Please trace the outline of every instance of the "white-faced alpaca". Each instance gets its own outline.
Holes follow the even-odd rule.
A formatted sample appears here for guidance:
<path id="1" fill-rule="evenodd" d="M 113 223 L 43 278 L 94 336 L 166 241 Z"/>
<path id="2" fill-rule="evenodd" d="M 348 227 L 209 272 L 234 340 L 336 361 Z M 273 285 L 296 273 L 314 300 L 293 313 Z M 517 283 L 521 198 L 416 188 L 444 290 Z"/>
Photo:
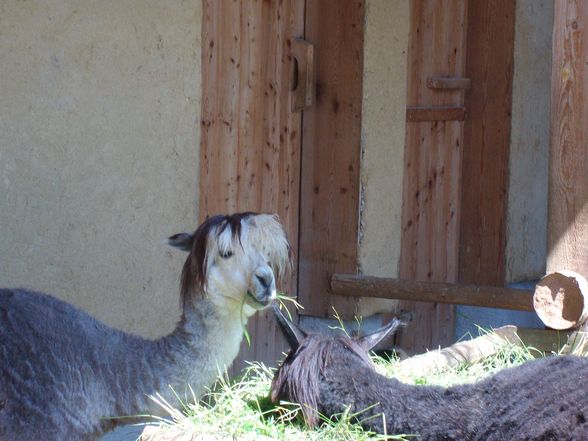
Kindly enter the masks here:
<path id="1" fill-rule="evenodd" d="M 555 356 L 528 362 L 520 366 L 504 370 L 477 383 L 446 388 L 433 386 L 411 386 L 376 373 L 367 352 L 383 338 L 397 329 L 401 323 L 396 320 L 380 330 L 363 338 L 352 340 L 348 338 L 307 334 L 290 322 L 274 307 L 279 323 L 292 349 L 273 379 L 270 398 L 275 402 L 282 399 L 300 404 L 307 424 L 314 427 L 319 421 L 319 414 L 329 417 L 342 413 L 349 405 L 351 414 L 361 412 L 357 417 L 365 428 L 379 433 L 396 434 L 414 434 L 418 440 L 478 440 L 482 441 L 525 440 L 588 440 L 588 359 L 571 356 Z"/>
<path id="2" fill-rule="evenodd" d="M 106 326 L 82 311 L 51 296 L 19 289 L 0 290 L 0 441 L 60 440 L 89 440 L 114 427 L 119 422 L 112 417 L 162 412 L 148 397 L 157 392 L 174 401 L 169 385 L 182 396 L 188 384 L 199 395 L 214 382 L 220 368 L 231 363 L 237 355 L 247 319 L 257 311 L 269 305 L 276 295 L 276 277 L 283 275 L 289 263 L 290 248 L 282 226 L 275 216 L 243 213 L 229 216 L 218 216 L 208 219 L 193 234 L 183 233 L 168 238 L 170 245 L 189 252 L 182 274 L 181 293 L 182 317 L 173 333 L 157 340 L 147 340 Z"/>

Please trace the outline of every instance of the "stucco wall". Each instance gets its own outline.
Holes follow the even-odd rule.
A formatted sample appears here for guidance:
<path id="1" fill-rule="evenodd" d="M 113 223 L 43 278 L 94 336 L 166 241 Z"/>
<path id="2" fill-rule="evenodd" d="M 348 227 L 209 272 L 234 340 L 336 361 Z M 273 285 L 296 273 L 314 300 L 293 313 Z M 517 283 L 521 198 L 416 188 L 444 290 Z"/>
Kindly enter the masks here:
<path id="1" fill-rule="evenodd" d="M 551 56 L 552 47 L 553 5 L 552 0 L 517 0 L 516 15 L 511 141 L 509 193 L 507 227 L 506 270 L 508 281 L 513 282 L 536 279 L 544 274 L 546 259 L 548 165 L 550 110 Z"/>
<path id="2" fill-rule="evenodd" d="M 30 1 L 3 0 L 0 4 L 0 232 L 0 286 L 23 286 L 50 292 L 80 306 L 114 326 L 152 336 L 171 330 L 178 316 L 178 279 L 184 255 L 167 249 L 162 241 L 169 235 L 196 226 L 198 194 L 198 162 L 200 94 L 200 1 L 115 0 L 105 1 L 38 0 Z"/>
<path id="3" fill-rule="evenodd" d="M 406 87 L 409 3 L 404 0 L 368 0 L 366 4 L 366 14 L 364 52 L 364 64 L 361 183 L 362 187 L 360 244 L 359 253 L 361 272 L 369 275 L 397 277 L 400 248 L 405 128 Z M 360 314 L 365 315 L 389 308 L 392 302 L 365 298 L 360 305 Z"/>

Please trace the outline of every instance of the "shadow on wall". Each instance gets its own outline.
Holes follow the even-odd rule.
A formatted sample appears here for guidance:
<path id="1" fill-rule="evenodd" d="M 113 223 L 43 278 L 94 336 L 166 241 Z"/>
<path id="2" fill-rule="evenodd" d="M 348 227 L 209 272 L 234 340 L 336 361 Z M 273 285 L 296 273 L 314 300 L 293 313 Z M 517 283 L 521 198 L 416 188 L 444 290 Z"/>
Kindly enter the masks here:
<path id="1" fill-rule="evenodd" d="M 456 319 L 454 337 L 455 341 L 468 339 L 479 335 L 479 327 L 486 328 L 494 328 L 509 325 L 513 325 L 524 328 L 538 328 L 543 329 L 544 325 L 535 312 L 517 311 L 502 309 L 458 305 L 456 308 Z M 525 290 L 533 290 L 537 282 L 519 282 L 521 283 L 510 284 L 509 288 Z"/>

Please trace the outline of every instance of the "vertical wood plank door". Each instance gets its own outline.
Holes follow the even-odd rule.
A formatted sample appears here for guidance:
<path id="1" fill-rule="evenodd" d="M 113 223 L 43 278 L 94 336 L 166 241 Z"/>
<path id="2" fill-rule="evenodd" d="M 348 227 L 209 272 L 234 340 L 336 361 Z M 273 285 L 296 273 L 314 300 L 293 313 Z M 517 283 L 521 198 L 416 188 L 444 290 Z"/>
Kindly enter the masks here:
<path id="1" fill-rule="evenodd" d="M 508 197 L 508 167 L 510 143 L 515 16 L 515 2 L 511 0 L 486 0 L 469 2 L 468 9 L 466 75 L 471 81 L 471 86 L 466 92 L 465 101 L 467 113 L 464 129 L 462 176 L 462 196 L 460 222 L 459 279 L 463 283 L 504 286 L 505 273 L 506 217 Z"/>
<path id="2" fill-rule="evenodd" d="M 563 269 L 575 271 L 588 277 L 588 3 L 584 0 L 556 0 L 553 35 L 553 54 L 551 108 L 551 145 L 550 150 L 548 246 L 547 271 L 553 271 Z"/>
<path id="3" fill-rule="evenodd" d="M 456 282 L 458 275 L 458 253 L 461 186 L 461 169 L 463 134 L 463 120 L 437 120 L 429 121 L 407 122 L 405 151 L 401 248 L 399 275 L 403 279 L 448 282 Z M 412 0 L 410 4 L 410 29 L 408 55 L 408 65 L 407 106 L 413 109 L 448 108 L 462 107 L 464 103 L 464 91 L 459 89 L 431 89 L 427 87 L 427 77 L 455 77 L 460 78 L 465 76 L 467 0 L 455 0 L 444 2 L 433 0 Z M 400 302 L 399 308 L 413 312 L 413 322 L 398 338 L 398 345 L 412 352 L 419 352 L 451 343 L 454 321 L 453 306 L 437 304 L 409 302 Z"/>
<path id="4" fill-rule="evenodd" d="M 291 111 L 292 40 L 304 34 L 304 0 L 265 1 L 247 0 L 204 0 L 203 5 L 202 46 L 202 108 L 200 160 L 200 220 L 215 214 L 242 211 L 270 212 L 279 214 L 297 256 L 300 169 L 301 115 Z M 246 360 L 259 360 L 273 366 L 286 348 L 270 311 L 254 315 L 248 326 L 251 344 L 243 343 L 239 357 L 234 363 L 233 371 L 238 372 Z M 292 274 L 289 280 L 278 288 L 292 295 L 296 295 L 296 274 Z"/>
<path id="5" fill-rule="evenodd" d="M 304 112 L 303 122 L 300 223 L 299 298 L 305 309 L 300 313 L 323 317 L 332 317 L 334 307 L 339 315 L 346 318 L 353 318 L 356 311 L 356 299 L 331 296 L 330 291 L 330 276 L 334 273 L 357 273 L 358 264 L 359 185 L 360 179 L 362 82 L 363 72 L 363 37 L 365 6 L 362 0 L 306 0 L 306 16 L 305 39 L 315 45 L 316 67 L 316 104 Z"/>

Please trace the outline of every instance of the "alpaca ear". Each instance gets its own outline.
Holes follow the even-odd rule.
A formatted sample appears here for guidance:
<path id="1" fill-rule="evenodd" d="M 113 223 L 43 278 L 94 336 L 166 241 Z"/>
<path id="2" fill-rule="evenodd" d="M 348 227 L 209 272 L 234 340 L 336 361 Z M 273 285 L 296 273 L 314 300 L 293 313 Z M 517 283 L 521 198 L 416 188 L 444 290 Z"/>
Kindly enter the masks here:
<path id="1" fill-rule="evenodd" d="M 194 239 L 194 235 L 189 233 L 179 233 L 169 237 L 167 240 L 167 244 L 173 247 L 186 252 L 191 252 Z"/>
<path id="2" fill-rule="evenodd" d="M 307 336 L 307 335 L 303 330 L 286 318 L 280 309 L 279 305 L 275 301 L 272 306 L 276 320 L 292 351 L 297 350 L 301 343 Z"/>
<path id="3" fill-rule="evenodd" d="M 380 342 L 389 335 L 393 334 L 401 327 L 405 326 L 405 323 L 395 317 L 390 323 L 374 332 L 364 336 L 358 339 L 357 342 L 364 350 L 369 351 L 373 348 Z"/>

